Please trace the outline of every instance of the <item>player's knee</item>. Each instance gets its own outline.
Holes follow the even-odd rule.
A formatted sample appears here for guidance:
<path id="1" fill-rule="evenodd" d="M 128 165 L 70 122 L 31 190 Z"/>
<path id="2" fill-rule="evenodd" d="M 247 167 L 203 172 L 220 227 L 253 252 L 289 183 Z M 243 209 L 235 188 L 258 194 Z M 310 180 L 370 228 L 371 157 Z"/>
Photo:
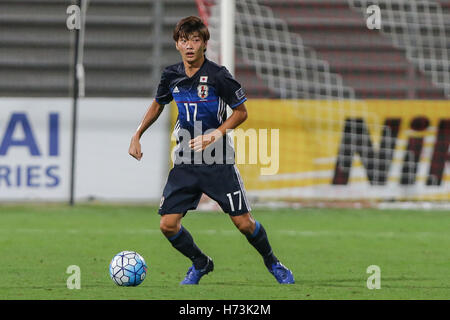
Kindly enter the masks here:
<path id="1" fill-rule="evenodd" d="M 170 222 L 163 219 L 161 219 L 160 224 L 160 229 L 162 233 L 166 236 L 171 236 L 177 233 L 178 230 L 177 225 L 176 223 L 170 223 Z"/>
<path id="2" fill-rule="evenodd" d="M 250 219 L 246 219 L 246 220 L 239 221 L 236 225 L 236 226 L 239 230 L 239 231 L 245 235 L 251 235 L 253 232 L 255 228 L 255 222 Z"/>

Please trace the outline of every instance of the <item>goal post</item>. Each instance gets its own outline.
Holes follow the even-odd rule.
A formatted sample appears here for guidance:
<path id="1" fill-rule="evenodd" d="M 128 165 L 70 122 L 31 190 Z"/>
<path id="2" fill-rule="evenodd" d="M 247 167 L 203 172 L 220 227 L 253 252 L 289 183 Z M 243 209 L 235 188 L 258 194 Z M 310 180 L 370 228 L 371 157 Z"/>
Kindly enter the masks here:
<path id="1" fill-rule="evenodd" d="M 229 71 L 233 76 L 235 72 L 235 8 L 235 0 L 220 0 L 220 49 L 221 65 L 225 66 Z"/>
<path id="2" fill-rule="evenodd" d="M 85 96 L 85 74 L 83 61 L 84 57 L 85 29 L 85 25 L 87 9 L 90 0 L 77 0 L 76 4 L 80 10 L 81 15 L 79 18 L 81 19 L 80 28 L 75 30 L 74 34 L 73 47 L 73 83 L 72 95 L 73 93 L 72 102 L 72 127 L 71 152 L 70 175 L 69 203 L 72 207 L 75 203 L 75 187 L 76 155 L 77 133 L 78 103 L 78 99 Z"/>

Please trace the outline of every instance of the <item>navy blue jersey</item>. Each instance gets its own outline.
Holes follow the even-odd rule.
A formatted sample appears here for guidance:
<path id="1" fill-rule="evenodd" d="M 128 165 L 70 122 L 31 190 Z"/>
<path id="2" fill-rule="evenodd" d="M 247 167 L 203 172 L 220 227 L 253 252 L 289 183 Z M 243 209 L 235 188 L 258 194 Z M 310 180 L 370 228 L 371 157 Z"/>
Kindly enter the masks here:
<path id="1" fill-rule="evenodd" d="M 174 99 L 178 108 L 178 114 L 173 133 L 177 142 L 177 146 L 174 151 L 174 163 L 199 163 L 198 158 L 205 165 L 204 154 L 209 148 L 214 158 L 214 163 L 234 163 L 234 152 L 233 143 L 229 135 L 225 135 L 215 144 L 208 146 L 205 151 L 196 153 L 194 161 L 194 151 L 188 147 L 188 140 L 218 128 L 226 119 L 226 105 L 233 109 L 247 100 L 241 86 L 224 67 L 206 59 L 198 71 L 191 78 L 186 75 L 183 62 L 172 65 L 164 69 L 155 99 L 161 105 L 169 104 Z M 188 133 L 190 139 L 186 139 Z"/>

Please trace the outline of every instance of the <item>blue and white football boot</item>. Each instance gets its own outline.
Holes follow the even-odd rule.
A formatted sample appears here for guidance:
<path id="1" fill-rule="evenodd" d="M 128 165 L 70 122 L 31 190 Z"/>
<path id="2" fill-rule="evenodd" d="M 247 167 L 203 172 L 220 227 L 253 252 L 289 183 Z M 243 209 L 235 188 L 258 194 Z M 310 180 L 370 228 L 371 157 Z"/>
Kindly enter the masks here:
<path id="1" fill-rule="evenodd" d="M 183 285 L 193 285 L 198 284 L 201 278 L 205 275 L 212 271 L 213 271 L 214 267 L 213 261 L 209 256 L 205 267 L 204 268 L 199 270 L 195 269 L 194 265 L 193 265 L 189 268 L 185 278 L 180 284 Z"/>
<path id="2" fill-rule="evenodd" d="M 280 262 L 271 265 L 271 271 L 269 268 L 269 271 L 276 279 L 280 284 L 293 284 L 295 283 L 293 273 Z"/>

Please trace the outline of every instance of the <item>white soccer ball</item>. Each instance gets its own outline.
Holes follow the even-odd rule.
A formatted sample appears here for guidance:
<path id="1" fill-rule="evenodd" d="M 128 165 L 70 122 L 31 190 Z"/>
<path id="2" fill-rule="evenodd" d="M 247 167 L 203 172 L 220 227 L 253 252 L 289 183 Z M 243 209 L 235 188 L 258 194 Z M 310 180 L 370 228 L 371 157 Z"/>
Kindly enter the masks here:
<path id="1" fill-rule="evenodd" d="M 122 251 L 114 256 L 110 264 L 109 269 L 111 279 L 119 286 L 136 286 L 143 282 L 146 276 L 147 270 L 147 266 L 143 257 L 136 252 L 132 251 Z"/>

